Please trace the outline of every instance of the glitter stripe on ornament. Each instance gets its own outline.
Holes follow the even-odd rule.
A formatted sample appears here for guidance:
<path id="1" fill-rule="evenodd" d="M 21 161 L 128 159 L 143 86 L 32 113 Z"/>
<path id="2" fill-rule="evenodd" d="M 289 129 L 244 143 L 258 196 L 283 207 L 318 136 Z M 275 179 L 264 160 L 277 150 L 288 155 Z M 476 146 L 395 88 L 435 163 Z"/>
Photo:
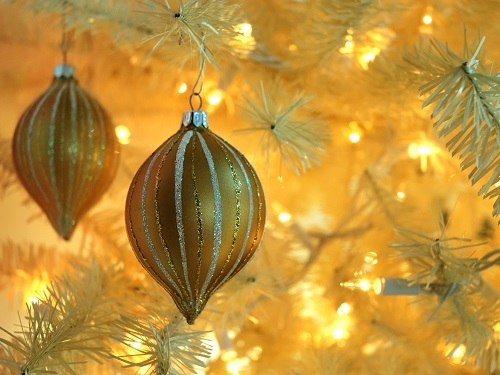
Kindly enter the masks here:
<path id="1" fill-rule="evenodd" d="M 234 272 L 237 267 L 240 263 L 242 259 L 246 249 L 246 245 L 249 239 L 252 226 L 252 219 L 254 214 L 253 199 L 253 190 L 247 173 L 240 158 L 231 147 L 227 147 L 238 164 L 242 173 L 243 173 L 245 184 L 246 185 L 249 199 L 249 210 L 247 220 L 247 225 L 243 242 L 239 252 L 233 265 L 229 271 L 220 282 L 220 285 L 223 285 Z"/>
<path id="2" fill-rule="evenodd" d="M 210 174 L 210 178 L 212 185 L 214 200 L 214 206 L 213 210 L 214 214 L 214 232 L 213 234 L 214 240 L 211 260 L 207 275 L 203 284 L 200 294 L 204 300 L 204 296 L 207 289 L 208 285 L 212 278 L 218 263 L 219 254 L 220 252 L 222 232 L 222 215 L 221 196 L 217 174 L 213 158 L 211 152 L 202 136 L 198 133 L 197 135 L 202 146 L 209 168 Z M 197 302 L 197 307 L 201 307 L 199 305 L 200 299 Z"/>
<path id="3" fill-rule="evenodd" d="M 37 169 L 35 164 L 40 160 L 42 155 L 36 154 L 35 153 L 37 149 L 33 147 L 33 141 L 38 142 L 42 141 L 37 136 L 37 139 L 33 139 L 34 127 L 39 114 L 54 91 L 58 89 L 57 85 L 52 85 L 46 92 L 41 95 L 38 102 L 34 102 L 33 112 L 30 118 L 29 111 L 25 111 L 19 122 L 23 123 L 28 120 L 27 131 L 26 147 L 24 150 L 21 148 L 14 148 L 14 155 L 16 160 L 21 160 L 28 166 L 32 180 L 35 185 L 36 191 L 44 201 L 39 203 L 43 206 L 50 204 L 51 200 L 47 195 L 45 191 L 42 187 L 43 184 L 38 177 L 48 177 L 43 173 L 40 175 L 34 172 L 40 169 Z M 51 145 L 49 140 L 48 149 L 49 155 L 52 149 L 53 151 L 53 144 Z"/>
<path id="4" fill-rule="evenodd" d="M 193 131 L 188 131 L 182 138 L 176 154 L 175 165 L 175 178 L 174 182 L 175 190 L 175 198 L 176 220 L 181 257 L 181 262 L 185 280 L 185 285 L 190 298 L 193 298 L 193 296 L 190 284 L 188 270 L 187 258 L 184 233 L 182 202 L 182 188 L 184 165 L 185 154 L 187 146 L 193 135 Z"/>
<path id="5" fill-rule="evenodd" d="M 196 139 L 194 139 L 192 143 L 191 152 L 191 174 L 193 193 L 193 202 L 195 207 L 196 227 L 197 240 L 196 263 L 195 297 L 196 301 L 200 299 L 200 292 L 199 287 L 202 267 L 203 259 L 203 247 L 205 240 L 204 241 L 203 221 L 202 216 L 203 212 L 201 204 L 200 193 L 198 187 L 196 155 L 198 149 Z"/>
<path id="6" fill-rule="evenodd" d="M 219 280 L 225 276 L 223 275 L 229 276 L 226 271 L 226 267 L 231 261 L 233 257 L 236 242 L 237 242 L 241 224 L 242 217 L 241 216 L 241 196 L 242 192 L 241 188 L 242 184 L 238 176 L 238 174 L 234 164 L 231 159 L 227 150 L 231 148 L 226 142 L 218 140 L 213 134 L 209 134 L 215 141 L 220 151 L 224 154 L 224 158 L 230 173 L 233 185 L 234 209 L 235 216 L 234 221 L 231 245 L 221 269 L 219 271 L 217 277 L 213 280 L 211 289 L 215 289 L 222 285 L 224 282 Z M 241 172 L 246 173 L 243 169 Z M 234 263 L 238 262 L 237 258 Z"/>
<path id="7" fill-rule="evenodd" d="M 265 201 L 261 189 L 259 180 L 254 170 L 246 159 L 243 160 L 249 168 L 249 170 L 252 175 L 253 179 L 253 183 L 255 186 L 258 199 L 257 221 L 255 233 L 251 245 L 247 251 L 247 254 L 240 266 L 236 268 L 235 273 L 239 272 L 253 256 L 260 242 L 262 233 L 264 229 L 265 221 Z"/>
<path id="8" fill-rule="evenodd" d="M 178 294 L 181 295 L 182 293 L 180 288 L 174 280 L 166 269 L 159 257 L 154 244 L 150 231 L 147 217 L 146 212 L 147 208 L 146 201 L 147 189 L 150 177 L 151 172 L 159 156 L 161 156 L 166 148 L 170 146 L 168 142 L 162 147 L 160 148 L 159 152 L 154 154 L 148 164 L 149 164 L 144 178 L 144 182 L 141 194 L 141 215 L 143 226 L 144 233 L 146 237 L 148 248 L 154 259 L 158 267 L 164 275 L 172 285 Z M 156 228 L 161 238 L 161 229 L 156 224 Z M 168 254 L 168 248 L 166 252 Z"/>

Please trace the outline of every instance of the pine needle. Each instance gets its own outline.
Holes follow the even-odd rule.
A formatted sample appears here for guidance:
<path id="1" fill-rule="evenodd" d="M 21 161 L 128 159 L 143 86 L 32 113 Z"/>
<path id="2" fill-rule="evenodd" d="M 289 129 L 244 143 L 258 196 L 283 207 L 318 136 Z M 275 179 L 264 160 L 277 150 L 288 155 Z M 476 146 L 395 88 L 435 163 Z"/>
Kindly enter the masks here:
<path id="1" fill-rule="evenodd" d="M 196 367 L 205 367 L 204 359 L 210 358 L 211 347 L 202 337 L 205 332 L 201 332 L 188 329 L 182 319 L 175 318 L 168 320 L 164 311 L 148 311 L 149 317 L 145 319 L 123 315 L 115 324 L 116 328 L 120 333 L 114 337 L 123 344 L 128 347 L 128 351 L 134 353 L 114 357 L 125 363 L 124 367 L 137 367 L 146 368 L 146 374 L 165 375 L 184 375 L 196 373 Z"/>
<path id="2" fill-rule="evenodd" d="M 2 197 L 12 186 L 16 184 L 17 180 L 16 174 L 12 159 L 11 146 L 11 140 L 3 139 L 0 138 L 0 197 Z"/>
<path id="3" fill-rule="evenodd" d="M 470 170 L 468 177 L 473 185 L 483 180 L 483 185 L 478 192 L 485 197 L 495 198 L 493 215 L 500 215 L 500 190 L 496 189 L 497 185 L 500 181 L 500 103 L 500 76 L 480 72 L 479 55 L 485 39 L 483 37 L 474 50 L 472 56 L 468 56 L 467 40 L 465 47 L 465 58 L 460 58 L 444 44 L 436 39 L 430 43 L 429 49 L 420 49 L 417 54 L 408 58 L 411 64 L 418 69 L 418 73 L 434 77 L 425 84 L 420 87 L 421 94 L 428 95 L 422 106 L 433 106 L 432 117 L 435 121 L 434 125 L 440 137 L 448 139 L 447 146 L 453 155 L 458 155 L 461 160 L 461 168 Z"/>
<path id="4" fill-rule="evenodd" d="M 258 131 L 263 133 L 260 146 L 268 161 L 271 160 L 271 154 L 277 151 L 285 166 L 297 174 L 304 172 L 314 164 L 320 165 L 320 157 L 326 150 L 326 145 L 330 136 L 329 130 L 320 117 L 309 112 L 306 105 L 310 102 L 311 98 L 298 94 L 289 99 L 284 92 L 284 88 L 280 83 L 276 83 L 270 90 L 264 87 L 264 83 L 260 82 L 260 90 L 255 90 L 253 97 L 244 95 L 243 114 L 250 123 L 251 127 L 240 130 L 240 132 Z"/>
<path id="5" fill-rule="evenodd" d="M 168 0 L 153 0 L 144 3 L 150 8 L 145 13 L 150 16 L 148 22 L 153 33 L 144 40 L 154 42 L 150 55 L 161 47 L 172 47 L 177 44 L 189 47 L 190 51 L 207 61 L 215 63 L 213 48 L 220 48 L 230 40 L 239 37 L 234 16 L 240 6 L 226 4 L 224 0 L 209 0 L 203 1 L 197 0 L 179 1 L 177 6 L 171 6 Z"/>
<path id="6" fill-rule="evenodd" d="M 124 41 L 130 39 L 132 34 L 138 32 L 143 34 L 151 31 L 145 26 L 144 19 L 141 15 L 133 11 L 132 2 L 126 1 L 102 0 L 99 1 L 91 0 L 20 0 L 18 2 L 24 5 L 26 9 L 37 13 L 54 14 L 60 16 L 63 23 L 78 34 L 87 31 L 95 31 L 100 30 L 105 26 L 108 30 L 110 26 L 114 32 L 115 40 Z"/>

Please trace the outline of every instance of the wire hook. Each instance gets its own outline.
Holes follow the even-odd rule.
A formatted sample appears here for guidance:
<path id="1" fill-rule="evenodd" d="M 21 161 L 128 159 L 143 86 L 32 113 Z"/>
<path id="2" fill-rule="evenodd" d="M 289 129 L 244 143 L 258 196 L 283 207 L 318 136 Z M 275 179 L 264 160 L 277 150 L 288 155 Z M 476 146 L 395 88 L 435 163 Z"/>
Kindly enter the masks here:
<path id="1" fill-rule="evenodd" d="M 200 84 L 200 80 L 204 72 L 205 64 L 205 59 L 202 58 L 202 60 L 200 66 L 200 70 L 197 78 L 193 87 L 192 92 L 189 99 L 191 110 L 194 110 L 193 99 L 195 97 L 197 98 L 199 102 L 198 107 L 196 110 L 200 110 L 202 106 L 203 102 L 201 95 L 200 95 L 203 89 L 203 84 L 204 84 L 203 80 Z M 197 88 L 199 84 L 199 89 L 197 89 Z"/>

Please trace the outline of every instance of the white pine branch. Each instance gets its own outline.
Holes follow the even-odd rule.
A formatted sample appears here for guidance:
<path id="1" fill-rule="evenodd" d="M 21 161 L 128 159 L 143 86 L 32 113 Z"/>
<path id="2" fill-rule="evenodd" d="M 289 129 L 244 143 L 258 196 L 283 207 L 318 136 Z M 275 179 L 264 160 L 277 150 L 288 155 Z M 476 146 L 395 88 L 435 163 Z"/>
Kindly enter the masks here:
<path id="1" fill-rule="evenodd" d="M 432 41 L 428 50 L 421 49 L 417 54 L 409 59 L 410 63 L 415 66 L 420 74 L 427 74 L 435 78 L 420 87 L 421 95 L 428 95 L 422 107 L 433 105 L 432 117 L 435 121 L 434 125 L 440 138 L 447 138 L 447 148 L 461 159 L 461 168 L 470 170 L 468 177 L 473 185 L 483 180 L 483 185 L 478 192 L 485 197 L 495 198 L 493 215 L 500 215 L 500 190 L 497 186 L 500 182 L 500 101 L 500 76 L 478 72 L 479 62 L 478 55 L 486 38 L 482 38 L 475 49 L 472 57 L 461 59 L 444 44 L 437 40 Z"/>

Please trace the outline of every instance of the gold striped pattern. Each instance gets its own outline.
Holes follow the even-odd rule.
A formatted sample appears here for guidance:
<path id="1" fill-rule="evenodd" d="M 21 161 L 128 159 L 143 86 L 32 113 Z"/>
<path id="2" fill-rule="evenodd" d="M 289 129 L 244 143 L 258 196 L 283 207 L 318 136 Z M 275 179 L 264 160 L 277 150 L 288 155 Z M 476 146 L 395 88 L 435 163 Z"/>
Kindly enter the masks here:
<path id="1" fill-rule="evenodd" d="M 127 229 L 131 245 L 139 261 L 158 283 L 166 289 L 189 324 L 193 323 L 205 306 L 210 296 L 241 269 L 251 259 L 257 248 L 263 234 L 265 219 L 265 202 L 261 184 L 253 168 L 244 156 L 233 147 L 210 131 L 205 124 L 187 120 L 180 130 L 159 147 L 138 170 L 129 189 L 126 206 Z M 207 116 L 203 111 L 188 111 L 188 118 L 194 119 L 198 116 Z"/>
<path id="2" fill-rule="evenodd" d="M 110 118 L 97 100 L 80 87 L 72 74 L 72 67 L 67 65 L 58 65 L 52 85 L 27 108 L 18 122 L 13 139 L 13 157 L 18 177 L 33 198 L 43 210 L 54 228 L 62 238 L 69 240 L 79 219 L 97 202 L 112 182 L 118 166 L 119 158 L 119 147 Z"/>

